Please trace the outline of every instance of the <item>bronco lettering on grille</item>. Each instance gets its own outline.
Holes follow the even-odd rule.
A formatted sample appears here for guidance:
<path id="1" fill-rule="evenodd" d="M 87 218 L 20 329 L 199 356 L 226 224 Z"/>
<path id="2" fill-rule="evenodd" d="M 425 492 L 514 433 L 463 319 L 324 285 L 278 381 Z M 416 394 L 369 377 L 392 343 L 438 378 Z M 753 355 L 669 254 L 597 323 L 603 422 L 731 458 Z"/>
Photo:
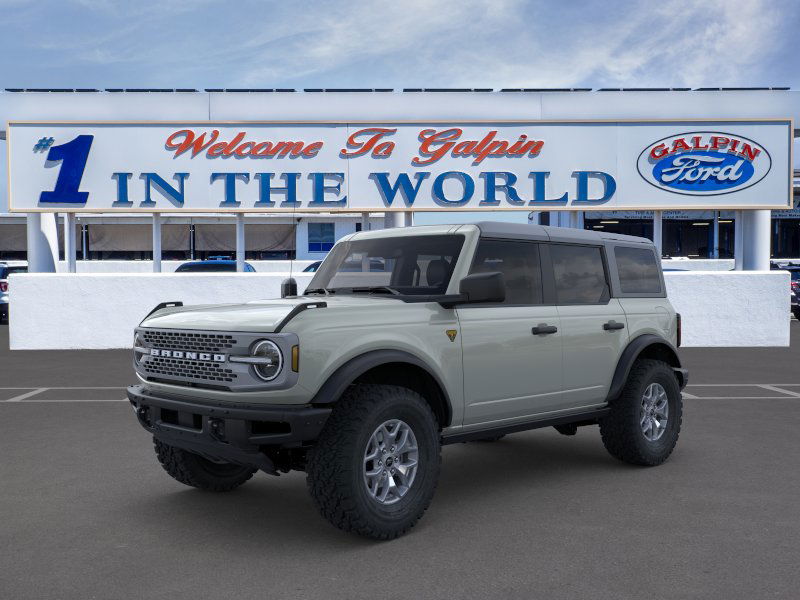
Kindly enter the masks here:
<path id="1" fill-rule="evenodd" d="M 190 360 L 195 360 L 213 362 L 226 362 L 227 358 L 225 354 L 216 354 L 188 351 L 166 350 L 154 348 L 149 351 L 151 356 L 163 357 Z"/>

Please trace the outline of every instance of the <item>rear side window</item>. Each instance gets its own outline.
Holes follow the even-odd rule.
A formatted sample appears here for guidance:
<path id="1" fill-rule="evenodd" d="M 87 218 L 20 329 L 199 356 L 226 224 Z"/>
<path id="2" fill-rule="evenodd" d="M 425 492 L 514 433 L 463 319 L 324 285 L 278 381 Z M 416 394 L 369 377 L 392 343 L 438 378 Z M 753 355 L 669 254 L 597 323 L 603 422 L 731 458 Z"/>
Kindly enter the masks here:
<path id="1" fill-rule="evenodd" d="M 661 282 L 659 271 L 654 252 L 647 248 L 617 247 L 614 251 L 620 283 L 622 293 L 653 294 L 661 294 Z"/>
<path id="2" fill-rule="evenodd" d="M 550 247 L 555 279 L 557 302 L 561 304 L 596 304 L 606 301 L 609 297 L 609 291 L 600 247 L 583 246 L 560 244 L 555 244 Z"/>
<path id="3" fill-rule="evenodd" d="M 543 303 L 542 280 L 538 245 L 534 243 L 496 240 L 480 240 L 474 261 L 470 273 L 476 273 L 499 272 L 503 274 L 506 288 L 506 296 L 504 304 L 520 305 L 539 304 Z"/>

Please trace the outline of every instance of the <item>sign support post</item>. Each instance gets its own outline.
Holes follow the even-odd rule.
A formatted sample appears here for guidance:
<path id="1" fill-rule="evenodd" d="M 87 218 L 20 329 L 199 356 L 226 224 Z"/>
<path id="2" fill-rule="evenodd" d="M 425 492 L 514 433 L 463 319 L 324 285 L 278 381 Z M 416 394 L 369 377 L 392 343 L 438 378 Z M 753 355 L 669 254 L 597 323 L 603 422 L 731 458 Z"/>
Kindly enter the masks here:
<path id="1" fill-rule="evenodd" d="M 244 213 L 236 213 L 236 272 L 244 272 L 245 256 L 245 232 Z"/>
<path id="2" fill-rule="evenodd" d="M 161 234 L 161 213 L 153 213 L 152 221 L 153 251 L 153 272 L 158 273 L 162 271 L 161 259 L 162 257 Z"/>
<path id="3" fill-rule="evenodd" d="M 653 212 L 653 242 L 659 252 L 659 256 L 663 256 L 663 211 L 657 210 Z"/>
<path id="4" fill-rule="evenodd" d="M 55 273 L 58 254 L 58 247 L 56 215 L 52 213 L 28 213 L 26 218 L 27 238 L 27 257 L 30 273 Z"/>
<path id="5" fill-rule="evenodd" d="M 734 264 L 735 262 L 734 270 L 743 270 L 743 240 L 744 234 L 743 211 L 739 210 L 734 211 Z"/>
<path id="6" fill-rule="evenodd" d="M 74 213 L 69 212 L 64 214 L 63 226 L 64 230 L 64 255 L 68 273 L 76 273 L 76 249 L 75 226 L 75 217 Z"/>

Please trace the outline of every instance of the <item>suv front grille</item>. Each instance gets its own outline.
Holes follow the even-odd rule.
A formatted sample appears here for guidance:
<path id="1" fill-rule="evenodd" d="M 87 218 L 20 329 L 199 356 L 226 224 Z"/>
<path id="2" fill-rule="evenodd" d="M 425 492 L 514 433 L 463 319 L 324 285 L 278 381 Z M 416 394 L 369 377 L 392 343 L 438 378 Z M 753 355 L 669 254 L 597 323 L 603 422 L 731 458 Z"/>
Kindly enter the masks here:
<path id="1" fill-rule="evenodd" d="M 143 333 L 144 339 L 148 346 L 161 349 L 206 352 L 222 352 L 232 348 L 237 344 L 237 340 L 231 335 L 208 333 L 195 333 L 165 330 L 154 330 L 144 329 Z"/>
<path id="2" fill-rule="evenodd" d="M 223 382 L 232 382 L 239 376 L 230 369 L 222 367 L 222 365 L 210 362 L 151 356 L 143 364 L 143 368 L 148 374 L 187 379 Z"/>

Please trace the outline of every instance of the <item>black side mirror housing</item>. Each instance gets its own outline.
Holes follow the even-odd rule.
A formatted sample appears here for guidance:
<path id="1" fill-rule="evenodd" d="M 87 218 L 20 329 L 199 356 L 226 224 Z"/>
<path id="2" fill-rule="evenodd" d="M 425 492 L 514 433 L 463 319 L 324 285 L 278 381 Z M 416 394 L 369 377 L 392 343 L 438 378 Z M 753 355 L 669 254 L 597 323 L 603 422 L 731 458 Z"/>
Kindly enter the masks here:
<path id="1" fill-rule="evenodd" d="M 485 303 L 490 302 L 497 303 L 505 301 L 505 284 L 503 275 L 499 272 L 488 272 L 486 273 L 476 273 L 468 275 L 462 279 L 459 284 L 459 294 L 465 297 L 465 303 Z"/>
<path id="2" fill-rule="evenodd" d="M 297 296 L 297 281 L 293 278 L 287 278 L 282 281 L 281 286 L 281 297 L 283 298 L 291 296 Z"/>

